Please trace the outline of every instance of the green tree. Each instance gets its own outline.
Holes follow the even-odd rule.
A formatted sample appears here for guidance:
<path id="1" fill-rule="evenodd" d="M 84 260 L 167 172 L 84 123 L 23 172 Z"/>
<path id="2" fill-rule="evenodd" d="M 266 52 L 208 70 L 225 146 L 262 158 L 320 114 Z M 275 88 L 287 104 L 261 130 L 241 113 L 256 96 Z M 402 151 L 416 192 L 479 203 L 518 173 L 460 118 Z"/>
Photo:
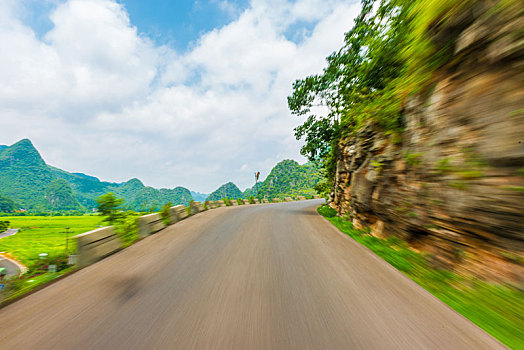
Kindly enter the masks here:
<path id="1" fill-rule="evenodd" d="M 10 222 L 8 221 L 0 221 L 0 233 L 3 232 L 9 228 L 10 224 Z"/>
<path id="2" fill-rule="evenodd" d="M 307 77 L 294 83 L 292 95 L 288 97 L 288 105 L 293 115 L 306 117 L 306 121 L 295 129 L 296 139 L 304 139 L 305 143 L 301 150 L 302 154 L 323 167 L 329 184 L 334 174 L 337 156 L 338 142 L 341 137 L 352 134 L 370 122 L 386 131 L 399 132 L 402 128 L 401 110 L 403 101 L 405 96 L 402 81 L 406 76 L 409 59 L 404 53 L 410 45 L 410 36 L 413 9 L 415 3 L 421 3 L 421 0 L 362 0 L 362 10 L 355 20 L 354 25 L 345 35 L 345 41 L 342 48 L 327 58 L 327 65 L 322 74 Z M 324 113 L 317 113 L 319 105 Z"/>
<path id="3" fill-rule="evenodd" d="M 4 197 L 0 195 L 0 212 L 10 213 L 18 209 L 19 207 L 19 205 L 9 198 L 5 197 Z"/>
<path id="4" fill-rule="evenodd" d="M 113 192 L 109 192 L 101 196 L 96 199 L 98 205 L 97 206 L 99 214 L 105 217 L 104 220 L 110 224 L 113 225 L 122 220 L 125 216 L 125 214 L 120 208 L 124 201 L 123 199 L 117 198 Z"/>

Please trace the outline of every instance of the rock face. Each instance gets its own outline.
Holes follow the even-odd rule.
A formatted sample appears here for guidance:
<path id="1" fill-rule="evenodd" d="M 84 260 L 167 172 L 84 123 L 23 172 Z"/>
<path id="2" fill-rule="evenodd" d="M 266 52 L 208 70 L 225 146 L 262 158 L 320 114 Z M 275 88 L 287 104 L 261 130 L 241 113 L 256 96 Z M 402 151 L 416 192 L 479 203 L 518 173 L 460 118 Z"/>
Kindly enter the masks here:
<path id="1" fill-rule="evenodd" d="M 478 6 L 457 24 L 452 21 L 435 33 L 435 36 L 453 35 L 456 40 L 454 57 L 450 64 L 436 72 L 435 86 L 431 91 L 411 97 L 405 104 L 404 115 L 405 130 L 402 135 L 386 135 L 370 123 L 356 134 L 341 140 L 331 204 L 342 215 L 349 215 L 357 228 L 369 227 L 373 235 L 380 237 L 394 235 L 406 240 L 415 248 L 425 252 L 435 265 L 473 274 L 490 279 L 524 283 L 524 114 L 524 41 L 516 34 L 524 21 L 522 10 L 515 11 L 512 15 L 488 12 L 479 1 Z"/>

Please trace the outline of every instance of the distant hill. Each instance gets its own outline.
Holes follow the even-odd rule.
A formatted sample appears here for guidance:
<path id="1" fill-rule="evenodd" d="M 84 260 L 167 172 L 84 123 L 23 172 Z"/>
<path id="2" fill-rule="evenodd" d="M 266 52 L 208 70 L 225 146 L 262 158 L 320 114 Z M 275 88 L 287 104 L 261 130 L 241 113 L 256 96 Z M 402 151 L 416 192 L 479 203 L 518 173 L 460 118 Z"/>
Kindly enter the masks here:
<path id="1" fill-rule="evenodd" d="M 307 163 L 302 165 L 293 160 L 284 160 L 275 165 L 266 179 L 258 184 L 258 193 L 260 198 L 268 198 L 266 199 L 278 198 L 304 196 L 318 194 L 312 189 L 321 179 L 318 168 L 311 163 Z M 248 188 L 242 193 L 234 183 L 230 182 L 220 187 L 210 195 L 208 196 L 207 200 L 219 200 L 226 197 L 235 199 L 240 198 L 248 199 L 251 196 L 257 197 L 257 191 L 255 186 Z"/>
<path id="2" fill-rule="evenodd" d="M 206 194 L 198 192 L 190 191 L 191 195 L 195 201 L 199 201 L 201 202 L 205 201 L 209 194 Z"/>
<path id="3" fill-rule="evenodd" d="M 228 198 L 232 199 L 243 198 L 243 194 L 241 190 L 233 183 L 232 182 L 228 182 L 220 187 L 209 195 L 206 200 L 220 200 L 223 198 Z"/>
<path id="4" fill-rule="evenodd" d="M 312 188 L 321 180 L 320 170 L 311 163 L 307 163 L 302 165 L 293 160 L 284 160 L 275 165 L 267 177 L 258 187 L 259 196 L 262 198 L 278 198 L 304 196 L 317 194 Z M 256 195 L 254 187 L 245 191 L 245 194 Z"/>
<path id="5" fill-rule="evenodd" d="M 73 197 L 71 197 L 71 189 L 68 185 L 61 182 L 53 182 L 56 178 L 49 167 L 45 163 L 38 152 L 29 140 L 24 139 L 8 147 L 3 148 L 0 152 L 0 194 L 9 198 L 20 204 L 24 208 L 35 211 L 53 208 L 59 210 L 83 209 L 79 202 Z"/>
<path id="6" fill-rule="evenodd" d="M 186 205 L 193 199 L 189 190 L 183 187 L 177 187 L 173 189 L 160 189 L 160 190 L 150 187 L 144 187 L 137 192 L 128 206 L 128 208 L 139 211 L 156 210 L 160 209 L 166 203 L 170 202 L 174 205 L 179 205 L 181 204 Z"/>
<path id="7" fill-rule="evenodd" d="M 164 204 L 170 201 L 175 205 L 180 204 L 187 205 L 192 199 L 189 190 L 179 187 L 172 189 L 155 189 L 151 187 L 146 187 L 139 179 L 132 179 L 123 183 L 104 182 L 95 177 L 81 173 L 72 173 L 47 165 L 29 139 L 24 139 L 9 147 L 5 146 L 0 146 L 0 195 L 7 197 L 23 208 L 32 211 L 46 211 L 52 209 L 58 211 L 87 210 L 96 207 L 96 197 L 109 192 L 114 192 L 118 197 L 125 198 L 124 207 L 135 210 L 150 209 L 159 209 Z"/>

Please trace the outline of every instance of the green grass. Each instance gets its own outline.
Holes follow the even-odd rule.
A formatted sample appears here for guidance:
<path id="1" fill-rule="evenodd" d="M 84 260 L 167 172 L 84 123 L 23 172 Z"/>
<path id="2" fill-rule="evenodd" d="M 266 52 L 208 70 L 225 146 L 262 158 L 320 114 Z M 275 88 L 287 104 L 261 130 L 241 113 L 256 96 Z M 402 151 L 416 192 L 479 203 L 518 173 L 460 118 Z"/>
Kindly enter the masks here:
<path id="1" fill-rule="evenodd" d="M 402 272 L 448 305 L 509 347 L 515 349 L 524 349 L 524 292 L 502 285 L 497 285 L 466 276 L 460 276 L 448 270 L 437 269 L 430 266 L 425 256 L 410 249 L 406 242 L 394 237 L 380 239 L 354 228 L 351 222 L 339 217 L 325 217 L 341 231 L 367 247 L 377 255 Z M 318 210 L 320 214 L 332 213 L 321 206 Z"/>
<path id="2" fill-rule="evenodd" d="M 64 233 L 66 226 L 70 228 L 69 238 L 74 236 L 97 228 L 97 225 L 106 225 L 101 223 L 102 218 L 98 216 L 87 216 L 59 216 L 55 217 L 25 216 L 20 216 L 0 217 L 0 221 L 5 220 L 11 222 L 10 227 L 22 229 L 15 235 L 0 239 L 0 251 L 5 253 L 21 262 L 29 268 L 38 263 L 39 259 L 39 254 L 46 253 L 51 257 L 73 254 L 76 250 L 76 245 L 73 239 L 69 239 L 69 245 L 67 254 L 65 250 L 66 234 Z"/>

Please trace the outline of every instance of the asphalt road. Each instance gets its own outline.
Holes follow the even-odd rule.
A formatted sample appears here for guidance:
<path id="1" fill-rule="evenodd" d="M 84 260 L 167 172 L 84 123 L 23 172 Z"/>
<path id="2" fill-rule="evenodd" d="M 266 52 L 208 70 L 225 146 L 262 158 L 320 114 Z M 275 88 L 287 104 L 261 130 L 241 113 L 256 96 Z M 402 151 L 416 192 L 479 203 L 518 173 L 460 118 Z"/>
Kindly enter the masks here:
<path id="1" fill-rule="evenodd" d="M 131 247 L 0 310 L 0 348 L 5 349 L 479 349 L 502 348 L 495 340 L 366 249 L 340 233 L 315 212 L 318 200 L 300 202 L 221 208 L 191 217 L 144 240 Z"/>
<path id="2" fill-rule="evenodd" d="M 8 229 L 0 233 L 0 238 L 4 238 L 9 236 L 14 235 L 18 232 L 19 229 Z"/>
<path id="3" fill-rule="evenodd" d="M 13 263 L 9 260 L 1 256 L 0 257 L 0 267 L 1 267 L 5 268 L 6 276 L 11 276 L 16 275 L 20 273 L 20 270 L 17 265 Z M 1 349 L 1 345 L 0 347 Z"/>

